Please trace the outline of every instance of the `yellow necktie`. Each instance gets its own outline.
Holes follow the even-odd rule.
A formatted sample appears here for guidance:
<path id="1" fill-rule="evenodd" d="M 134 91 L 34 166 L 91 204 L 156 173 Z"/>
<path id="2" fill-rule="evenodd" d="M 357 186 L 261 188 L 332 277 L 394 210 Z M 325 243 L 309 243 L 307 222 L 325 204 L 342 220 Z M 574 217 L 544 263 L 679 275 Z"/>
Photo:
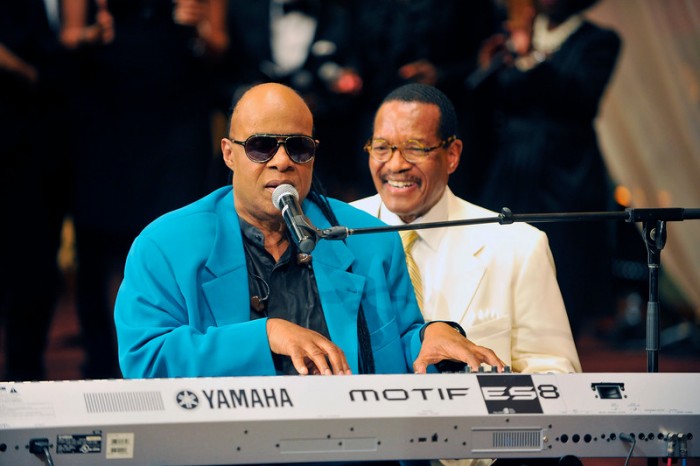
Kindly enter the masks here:
<path id="1" fill-rule="evenodd" d="M 423 299 L 422 282 L 419 269 L 412 255 L 412 249 L 415 242 L 419 237 L 417 233 L 412 230 L 398 232 L 401 236 L 402 241 L 406 257 L 406 260 L 410 278 L 411 280 L 419 307 L 422 313 Z"/>

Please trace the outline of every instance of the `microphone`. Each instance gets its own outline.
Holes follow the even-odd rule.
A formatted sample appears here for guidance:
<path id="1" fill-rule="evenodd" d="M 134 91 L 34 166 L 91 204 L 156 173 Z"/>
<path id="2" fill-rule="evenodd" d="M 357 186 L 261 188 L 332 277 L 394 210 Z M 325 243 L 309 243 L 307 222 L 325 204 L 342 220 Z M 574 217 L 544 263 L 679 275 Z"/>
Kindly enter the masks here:
<path id="1" fill-rule="evenodd" d="M 276 187 L 272 194 L 272 201 L 275 207 L 280 210 L 290 232 L 300 252 L 306 254 L 310 254 L 315 247 L 318 237 L 317 229 L 311 225 L 309 220 L 304 215 L 300 205 L 298 191 L 291 185 L 287 184 L 283 184 Z"/>

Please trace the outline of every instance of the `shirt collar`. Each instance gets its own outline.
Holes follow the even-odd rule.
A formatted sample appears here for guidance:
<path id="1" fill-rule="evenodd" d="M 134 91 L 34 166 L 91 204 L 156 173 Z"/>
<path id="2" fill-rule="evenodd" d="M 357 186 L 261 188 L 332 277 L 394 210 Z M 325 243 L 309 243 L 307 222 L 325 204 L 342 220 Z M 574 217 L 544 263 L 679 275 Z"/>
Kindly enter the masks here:
<path id="1" fill-rule="evenodd" d="M 548 55 L 556 52 L 567 39 L 575 32 L 576 32 L 583 23 L 583 15 L 579 14 L 573 15 L 555 28 L 556 29 L 548 30 L 548 18 L 544 15 L 540 14 L 534 19 L 532 42 L 533 48 Z"/>
<path id="2" fill-rule="evenodd" d="M 436 204 L 424 215 L 415 219 L 411 224 L 413 225 L 417 224 L 437 222 L 445 221 L 449 219 L 449 198 L 451 191 L 449 187 L 446 187 L 444 193 Z M 446 228 L 429 228 L 415 230 L 421 240 L 425 242 L 432 250 L 436 250 L 445 234 Z M 389 225 L 405 225 L 406 223 L 401 220 L 398 215 L 390 211 L 382 201 L 380 205 L 378 215 L 379 219 Z"/>
<path id="3" fill-rule="evenodd" d="M 264 236 L 261 230 L 245 221 L 244 219 L 239 216 L 240 227 L 244 244 L 250 247 L 245 248 L 247 253 L 254 254 L 258 257 L 268 256 L 271 257 L 264 247 Z M 295 252 L 295 246 L 293 241 L 290 241 L 289 247 L 288 247 L 275 266 L 285 264 L 289 261 L 293 250 Z"/>

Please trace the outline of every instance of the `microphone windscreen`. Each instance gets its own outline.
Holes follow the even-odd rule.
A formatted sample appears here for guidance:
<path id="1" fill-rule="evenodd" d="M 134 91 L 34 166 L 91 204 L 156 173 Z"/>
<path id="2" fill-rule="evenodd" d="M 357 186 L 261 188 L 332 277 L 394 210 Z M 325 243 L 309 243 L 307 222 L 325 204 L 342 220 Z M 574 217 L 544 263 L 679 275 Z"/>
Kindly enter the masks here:
<path id="1" fill-rule="evenodd" d="M 282 198 L 286 195 L 292 195 L 297 201 L 299 198 L 298 191 L 292 185 L 288 184 L 282 184 L 275 188 L 272 194 L 272 202 L 277 208 L 281 210 L 282 206 L 280 202 Z"/>

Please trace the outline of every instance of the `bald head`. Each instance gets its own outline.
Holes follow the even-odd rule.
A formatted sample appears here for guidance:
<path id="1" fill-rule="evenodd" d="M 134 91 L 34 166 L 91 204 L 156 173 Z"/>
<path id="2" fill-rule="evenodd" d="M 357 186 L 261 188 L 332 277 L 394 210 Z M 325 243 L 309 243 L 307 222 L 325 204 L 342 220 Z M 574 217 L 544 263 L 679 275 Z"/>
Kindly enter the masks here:
<path id="1" fill-rule="evenodd" d="M 294 162 L 288 155 L 286 144 L 281 144 L 278 139 L 278 147 L 270 159 L 264 162 L 257 162 L 246 155 L 244 141 L 255 135 L 270 135 L 285 136 L 298 135 L 313 136 L 313 116 L 305 102 L 293 89 L 279 84 L 269 83 L 255 86 L 248 90 L 237 103 L 232 114 L 229 138 L 222 138 L 221 145 L 224 162 L 233 172 L 234 199 L 236 212 L 249 223 L 264 231 L 279 233 L 279 226 L 284 224 L 280 212 L 270 199 L 274 189 L 281 184 L 290 184 L 296 188 L 302 201 L 310 191 L 313 173 L 314 158 L 305 163 Z"/>
<path id="2" fill-rule="evenodd" d="M 312 134 L 313 124 L 313 116 L 308 106 L 297 92 L 286 86 L 275 83 L 265 83 L 253 87 L 244 93 L 234 108 L 231 119 L 231 132 L 233 136 L 240 137 L 246 134 L 260 133 L 281 134 Z"/>

